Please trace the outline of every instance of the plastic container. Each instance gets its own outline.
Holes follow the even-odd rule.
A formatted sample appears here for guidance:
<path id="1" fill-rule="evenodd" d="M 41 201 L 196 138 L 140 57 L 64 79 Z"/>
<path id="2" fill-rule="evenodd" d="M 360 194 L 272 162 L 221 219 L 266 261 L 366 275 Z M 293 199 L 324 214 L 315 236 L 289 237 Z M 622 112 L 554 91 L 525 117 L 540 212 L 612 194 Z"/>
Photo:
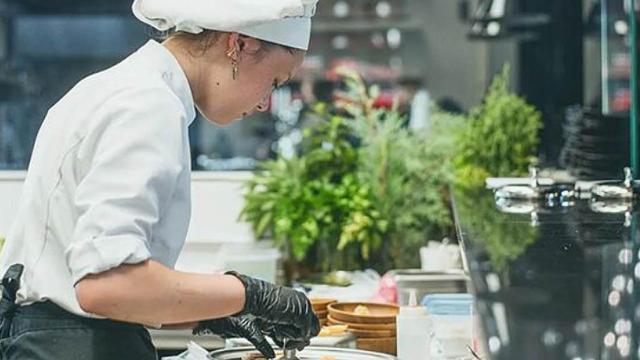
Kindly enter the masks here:
<path id="1" fill-rule="evenodd" d="M 426 308 L 432 319 L 434 326 L 434 337 L 432 341 L 431 355 L 434 360 L 439 359 L 444 359 L 468 356 L 469 352 L 467 346 L 474 348 L 473 296 L 468 294 L 434 294 L 425 296 L 422 303 Z"/>
<path id="2" fill-rule="evenodd" d="M 472 315 L 473 303 L 474 297 L 469 294 L 432 294 L 424 296 L 422 303 L 428 310 L 431 315 L 440 315 L 444 316 L 449 315 L 468 316 Z"/>
<path id="3" fill-rule="evenodd" d="M 411 292 L 409 300 L 409 306 L 405 306 L 401 307 L 397 319 L 397 350 L 398 360 L 427 360 L 431 359 L 431 342 L 433 331 L 433 325 L 426 308 L 417 304 L 416 290 Z"/>

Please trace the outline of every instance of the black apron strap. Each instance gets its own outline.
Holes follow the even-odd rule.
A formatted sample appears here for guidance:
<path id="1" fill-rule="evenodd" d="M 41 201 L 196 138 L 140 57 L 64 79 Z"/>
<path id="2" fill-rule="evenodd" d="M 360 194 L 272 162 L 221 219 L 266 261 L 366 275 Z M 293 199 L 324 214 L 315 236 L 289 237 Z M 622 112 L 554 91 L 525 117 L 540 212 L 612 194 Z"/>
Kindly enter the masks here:
<path id="1" fill-rule="evenodd" d="M 16 299 L 17 293 L 20 287 L 20 281 L 24 268 L 23 264 L 15 264 L 10 266 L 2 279 L 0 306 L 0 340 L 8 337 L 14 313 L 18 306 L 16 303 Z"/>

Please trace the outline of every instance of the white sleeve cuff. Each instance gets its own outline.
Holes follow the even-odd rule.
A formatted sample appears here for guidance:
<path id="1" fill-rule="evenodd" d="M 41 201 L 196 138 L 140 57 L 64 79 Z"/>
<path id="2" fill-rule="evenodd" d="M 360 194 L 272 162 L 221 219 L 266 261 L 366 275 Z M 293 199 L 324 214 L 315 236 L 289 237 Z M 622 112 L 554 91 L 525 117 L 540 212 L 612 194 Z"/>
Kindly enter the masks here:
<path id="1" fill-rule="evenodd" d="M 136 264 L 148 260 L 151 256 L 150 252 L 145 241 L 134 236 L 126 235 L 118 235 L 120 236 L 97 237 L 90 240 L 73 243 L 66 251 L 67 262 L 72 276 L 73 285 L 89 274 L 98 274 L 112 269 L 124 264 Z"/>

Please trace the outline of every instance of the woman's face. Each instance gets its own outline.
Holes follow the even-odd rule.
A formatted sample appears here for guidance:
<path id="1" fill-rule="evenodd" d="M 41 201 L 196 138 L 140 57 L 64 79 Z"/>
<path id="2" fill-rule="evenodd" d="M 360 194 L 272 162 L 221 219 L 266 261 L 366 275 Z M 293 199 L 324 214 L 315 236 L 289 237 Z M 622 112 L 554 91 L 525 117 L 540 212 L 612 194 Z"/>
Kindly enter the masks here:
<path id="1" fill-rule="evenodd" d="M 290 51 L 280 46 L 270 46 L 266 48 L 262 42 L 255 39 L 235 36 L 231 36 L 224 42 L 231 49 L 236 49 L 235 57 L 237 61 L 237 77 L 233 80 L 233 73 L 232 56 L 227 56 L 226 60 L 222 61 L 222 69 L 211 66 L 211 71 L 203 71 L 200 80 L 199 88 L 202 93 L 197 102 L 198 110 L 210 121 L 219 125 L 225 125 L 258 111 L 268 111 L 270 97 L 273 90 L 290 80 L 303 61 L 304 57 L 304 51 Z"/>

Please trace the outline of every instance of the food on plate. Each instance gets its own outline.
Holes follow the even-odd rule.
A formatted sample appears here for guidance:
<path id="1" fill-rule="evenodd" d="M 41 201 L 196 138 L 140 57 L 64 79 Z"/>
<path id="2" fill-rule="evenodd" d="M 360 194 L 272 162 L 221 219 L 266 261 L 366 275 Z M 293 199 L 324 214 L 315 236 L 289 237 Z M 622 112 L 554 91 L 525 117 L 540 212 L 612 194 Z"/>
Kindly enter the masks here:
<path id="1" fill-rule="evenodd" d="M 258 353 L 251 353 L 244 355 L 241 360 L 269 360 L 262 355 L 263 354 Z M 283 355 L 283 352 L 281 351 L 276 351 L 276 359 L 280 359 Z"/>
<path id="2" fill-rule="evenodd" d="M 243 356 L 241 360 L 267 360 L 262 355 L 258 354 L 247 354 Z"/>
<path id="3" fill-rule="evenodd" d="M 337 359 L 332 356 L 324 356 L 319 360 L 335 360 Z"/>
<path id="4" fill-rule="evenodd" d="M 344 334 L 347 331 L 348 327 L 347 325 L 333 325 L 329 326 L 324 326 L 321 330 L 318 336 L 323 337 L 335 336 Z"/>
<path id="5" fill-rule="evenodd" d="M 363 305 L 359 305 L 354 309 L 354 313 L 357 315 L 369 315 L 371 314 L 369 309 L 367 306 Z"/>
<path id="6" fill-rule="evenodd" d="M 267 360 L 262 355 L 258 354 L 247 354 L 243 356 L 241 360 Z"/>

